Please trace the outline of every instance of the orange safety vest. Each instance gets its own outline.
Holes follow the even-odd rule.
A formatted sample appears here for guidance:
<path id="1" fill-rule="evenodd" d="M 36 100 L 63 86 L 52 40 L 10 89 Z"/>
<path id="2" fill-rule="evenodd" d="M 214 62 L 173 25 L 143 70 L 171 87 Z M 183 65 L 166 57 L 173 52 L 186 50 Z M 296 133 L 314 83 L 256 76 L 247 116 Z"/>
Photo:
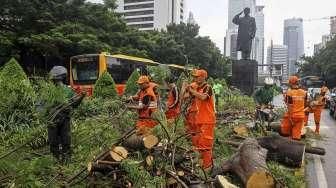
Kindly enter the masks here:
<path id="1" fill-rule="evenodd" d="M 139 119 L 151 119 L 151 117 L 152 113 L 156 111 L 157 107 L 156 103 L 157 103 L 156 99 L 156 95 L 154 93 L 153 89 L 150 87 L 144 90 L 140 90 L 139 94 L 138 92 L 139 105 L 141 105 L 143 100 L 145 96 L 150 96 L 152 100 L 150 102 L 149 106 L 139 110 L 138 109 Z"/>
<path id="2" fill-rule="evenodd" d="M 190 95 L 191 99 L 192 97 L 191 102 L 187 110 L 187 116 L 193 116 L 197 111 L 197 109 L 195 97 L 191 96 Z M 197 89 L 198 86 L 196 82 L 194 82 L 190 84 L 191 88 L 193 89 Z"/>
<path id="3" fill-rule="evenodd" d="M 197 114 L 195 119 L 195 123 L 198 124 L 215 124 L 216 120 L 215 113 L 214 100 L 214 96 L 212 91 L 211 91 L 211 95 L 205 100 L 202 100 L 195 97 L 195 99 L 197 110 Z M 208 93 L 211 88 L 208 84 L 205 84 L 197 88 L 197 92 L 208 94 Z"/>
<path id="4" fill-rule="evenodd" d="M 288 107 L 291 110 L 291 114 L 289 114 L 291 118 L 304 118 L 305 116 L 305 104 L 307 97 L 307 92 L 301 89 L 291 89 L 287 91 L 285 101 Z"/>
<path id="5" fill-rule="evenodd" d="M 168 110 L 166 112 L 167 119 L 177 118 L 180 112 L 179 94 L 176 86 L 170 90 L 168 94 L 167 103 Z M 174 96 L 174 92 L 175 90 L 175 94 Z M 172 108 L 169 108 L 170 107 Z"/>

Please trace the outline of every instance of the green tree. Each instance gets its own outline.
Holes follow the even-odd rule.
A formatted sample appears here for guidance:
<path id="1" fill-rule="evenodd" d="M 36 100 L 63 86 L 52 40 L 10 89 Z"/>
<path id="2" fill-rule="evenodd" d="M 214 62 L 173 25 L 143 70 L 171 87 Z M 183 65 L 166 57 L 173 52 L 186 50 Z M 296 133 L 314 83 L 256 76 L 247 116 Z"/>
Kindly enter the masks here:
<path id="1" fill-rule="evenodd" d="M 112 77 L 109 73 L 105 71 L 99 78 L 96 82 L 94 87 L 93 96 L 97 98 L 108 99 L 112 99 L 118 96 L 117 93 L 115 85 L 115 83 Z"/>
<path id="2" fill-rule="evenodd" d="M 136 69 L 134 72 L 133 70 L 133 72 L 129 78 L 126 83 L 126 86 L 124 94 L 127 95 L 134 95 L 138 90 L 139 89 L 137 83 L 138 78 L 139 80 L 140 74 Z"/>
<path id="3" fill-rule="evenodd" d="M 1 131 L 9 129 L 17 129 L 30 126 L 35 119 L 34 114 L 36 96 L 34 91 L 27 77 L 22 69 L 15 59 L 11 59 L 2 69 L 0 73 L 0 89 L 1 93 L 0 98 L 0 127 Z"/>
<path id="4" fill-rule="evenodd" d="M 319 52 L 319 53 L 312 57 L 303 57 L 304 63 L 300 65 L 299 73 L 303 76 L 308 76 L 312 75 L 319 76 L 326 80 L 327 81 L 329 86 L 333 87 L 336 86 L 336 38 L 335 38 L 326 44 L 328 45 Z"/>

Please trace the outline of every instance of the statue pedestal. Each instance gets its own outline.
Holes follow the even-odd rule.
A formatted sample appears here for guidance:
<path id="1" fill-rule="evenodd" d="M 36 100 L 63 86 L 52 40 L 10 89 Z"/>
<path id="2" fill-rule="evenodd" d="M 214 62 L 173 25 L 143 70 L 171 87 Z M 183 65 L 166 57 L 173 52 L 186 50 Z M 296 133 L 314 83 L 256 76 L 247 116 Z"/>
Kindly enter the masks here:
<path id="1" fill-rule="evenodd" d="M 254 60 L 245 60 L 241 59 L 243 60 L 235 60 L 232 64 L 232 84 L 242 91 L 244 93 L 248 95 L 252 95 L 256 86 L 256 85 L 258 78 L 258 62 Z"/>

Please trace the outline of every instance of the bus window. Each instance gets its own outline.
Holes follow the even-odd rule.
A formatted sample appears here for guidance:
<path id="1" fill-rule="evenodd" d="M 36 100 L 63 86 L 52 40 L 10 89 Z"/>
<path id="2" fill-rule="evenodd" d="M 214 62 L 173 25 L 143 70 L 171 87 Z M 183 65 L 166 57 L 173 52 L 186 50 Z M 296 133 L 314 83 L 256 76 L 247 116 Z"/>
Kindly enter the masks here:
<path id="1" fill-rule="evenodd" d="M 80 57 L 78 58 L 73 58 L 71 62 L 71 64 L 72 70 L 71 70 L 74 83 L 75 84 L 94 84 L 98 78 L 99 74 L 99 70 L 98 57 Z"/>
<path id="2" fill-rule="evenodd" d="M 116 84 L 122 84 L 126 83 L 126 82 L 133 71 L 134 69 L 134 65 L 130 63 L 126 62 L 122 60 L 111 57 L 107 57 L 107 70 L 112 76 Z"/>

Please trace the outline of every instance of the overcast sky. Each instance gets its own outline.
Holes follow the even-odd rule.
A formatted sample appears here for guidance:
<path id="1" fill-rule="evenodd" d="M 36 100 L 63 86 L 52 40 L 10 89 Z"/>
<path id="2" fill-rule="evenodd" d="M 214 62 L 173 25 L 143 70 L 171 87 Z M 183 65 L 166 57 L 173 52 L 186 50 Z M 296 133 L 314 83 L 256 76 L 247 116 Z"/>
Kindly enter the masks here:
<path id="1" fill-rule="evenodd" d="M 320 18 L 328 16 L 336 16 L 336 0 L 257 0 L 257 4 L 265 6 L 264 12 L 265 16 L 265 47 L 269 46 L 272 38 L 275 44 L 282 44 L 283 40 L 283 23 L 284 19 L 296 17 L 300 17 L 307 20 L 310 19 Z M 228 23 L 228 0 L 187 0 L 187 12 L 192 11 L 196 21 L 200 26 L 200 34 L 203 36 L 209 36 L 223 52 L 224 45 L 224 38 Z M 330 29 L 328 20 L 316 20 L 312 21 L 304 21 L 304 29 L 305 51 L 307 55 L 311 55 L 313 51 L 313 45 L 321 41 L 321 35 L 328 34 Z M 95 2 L 100 2 L 103 0 L 89 0 Z"/>
<path id="2" fill-rule="evenodd" d="M 284 19 L 296 17 L 300 17 L 304 19 L 321 18 L 323 17 L 336 15 L 336 0 L 257 0 L 257 4 L 265 6 L 264 12 L 265 16 L 265 38 L 266 40 L 265 47 L 269 46 L 272 38 L 275 44 L 283 44 L 283 23 Z M 223 51 L 225 32 L 227 28 L 228 16 L 228 0 L 187 0 L 188 10 L 193 12 L 195 19 L 201 27 L 200 31 L 201 35 L 210 36 L 213 41 L 215 41 L 218 47 Z M 329 20 L 317 20 L 313 21 L 304 21 L 304 30 L 305 50 L 306 54 L 311 55 L 313 51 L 313 44 L 320 42 L 322 34 L 328 34 L 330 29 L 329 24 Z"/>

